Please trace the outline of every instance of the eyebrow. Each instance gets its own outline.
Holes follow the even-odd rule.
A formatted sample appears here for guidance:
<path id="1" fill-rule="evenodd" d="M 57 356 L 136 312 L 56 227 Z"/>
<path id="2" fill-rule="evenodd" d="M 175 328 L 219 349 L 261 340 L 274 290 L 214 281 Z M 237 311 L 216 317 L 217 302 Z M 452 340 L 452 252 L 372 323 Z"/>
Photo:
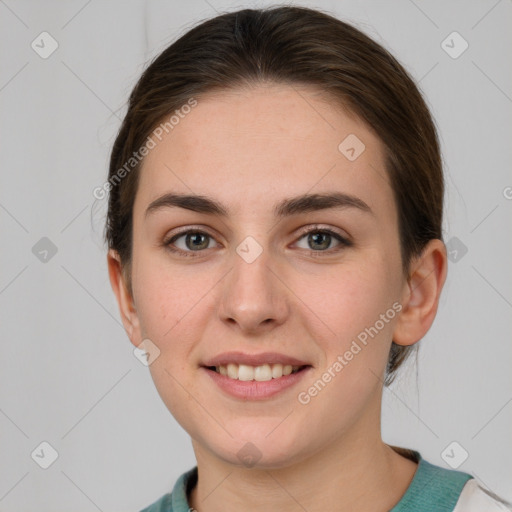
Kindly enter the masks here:
<path id="1" fill-rule="evenodd" d="M 340 209 L 353 208 L 374 215 L 374 213 L 366 202 L 355 196 L 339 192 L 333 193 L 307 194 L 285 199 L 278 203 L 274 208 L 274 215 L 279 218 L 305 213 L 327 209 Z M 230 210 L 212 198 L 202 195 L 171 193 L 167 193 L 153 201 L 146 209 L 145 216 L 162 209 L 177 207 L 200 213 L 215 215 L 226 218 L 230 215 Z"/>

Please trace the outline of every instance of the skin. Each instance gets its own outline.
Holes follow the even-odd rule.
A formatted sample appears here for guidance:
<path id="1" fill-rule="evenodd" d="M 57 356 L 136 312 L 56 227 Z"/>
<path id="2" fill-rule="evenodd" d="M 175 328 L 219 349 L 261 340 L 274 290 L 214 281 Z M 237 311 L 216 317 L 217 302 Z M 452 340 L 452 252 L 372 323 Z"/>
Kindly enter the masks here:
<path id="1" fill-rule="evenodd" d="M 136 347 L 148 337 L 161 352 L 149 368 L 157 389 L 167 408 L 191 436 L 199 471 L 199 481 L 189 497 L 190 506 L 200 512 L 282 510 L 388 511 L 402 498 L 418 467 L 382 441 L 380 419 L 384 372 L 392 339 L 405 346 L 421 340 L 434 320 L 446 274 L 446 248 L 440 240 L 431 240 L 420 257 L 412 262 L 408 276 L 402 275 L 396 206 L 384 168 L 383 145 L 375 133 L 358 118 L 336 107 L 313 88 L 272 84 L 206 95 L 145 158 L 133 211 L 133 252 L 131 272 L 133 295 L 128 292 L 118 255 L 112 249 L 108 255 L 109 275 L 127 334 Z M 248 401 L 225 396 L 199 367 L 204 360 L 231 349 L 251 353 L 275 351 L 308 361 L 314 369 L 296 386 L 266 400 Z M 370 205 L 373 215 L 354 208 L 320 210 L 276 220 L 272 209 L 279 200 L 301 194 L 336 191 L 352 194 Z M 307 406 L 298 402 L 296 394 L 309 388 L 365 328 L 373 325 L 397 300 L 403 308 Z M 173 191 L 211 196 L 230 209 L 228 219 L 178 208 L 161 209 L 145 217 L 146 206 L 164 193 Z M 174 244 L 194 254 L 191 258 L 172 253 L 162 244 L 181 227 L 198 228 L 212 236 L 208 248 L 193 252 L 193 242 L 187 246 L 184 235 Z M 318 223 L 353 240 L 352 247 L 341 247 L 334 237 L 326 250 L 298 230 Z M 337 148 L 350 133 L 365 143 L 366 150 L 352 163 Z M 250 265 L 236 253 L 236 247 L 251 235 L 264 250 Z M 250 440 L 262 456 L 253 468 L 244 467 L 236 453 Z"/>

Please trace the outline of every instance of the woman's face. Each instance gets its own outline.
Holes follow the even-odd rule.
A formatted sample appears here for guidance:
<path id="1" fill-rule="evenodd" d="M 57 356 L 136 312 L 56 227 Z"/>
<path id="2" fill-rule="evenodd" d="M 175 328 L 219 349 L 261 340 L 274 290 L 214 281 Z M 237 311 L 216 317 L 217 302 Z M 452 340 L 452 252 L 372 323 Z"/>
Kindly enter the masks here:
<path id="1" fill-rule="evenodd" d="M 149 338 L 148 350 L 157 356 L 148 368 L 166 406 L 199 447 L 228 462 L 276 467 L 302 460 L 324 448 L 380 432 L 380 404 L 384 371 L 406 281 L 402 275 L 396 206 L 384 166 L 383 144 L 361 121 L 324 101 L 313 88 L 276 85 L 205 95 L 145 157 L 134 205 L 132 279 L 137 324 L 130 337 L 136 345 Z M 177 202 L 158 200 L 167 194 L 199 196 L 204 199 Z M 278 377 L 291 371 L 288 365 L 301 367 L 299 372 Z M 337 199 L 322 199 L 336 193 Z"/>

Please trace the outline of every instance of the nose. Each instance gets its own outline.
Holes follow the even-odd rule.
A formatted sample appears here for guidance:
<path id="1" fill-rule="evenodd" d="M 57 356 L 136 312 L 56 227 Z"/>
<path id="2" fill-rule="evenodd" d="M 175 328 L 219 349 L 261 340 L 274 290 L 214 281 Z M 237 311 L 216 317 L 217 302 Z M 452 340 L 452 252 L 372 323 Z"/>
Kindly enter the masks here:
<path id="1" fill-rule="evenodd" d="M 243 252 L 233 254 L 233 267 L 223 281 L 222 295 L 219 307 L 219 313 L 221 320 L 237 327 L 241 332 L 250 333 L 266 332 L 282 324 L 285 320 L 289 311 L 289 300 L 287 288 L 283 283 L 283 278 L 276 267 L 268 250 L 264 250 L 253 260 L 244 257 Z"/>

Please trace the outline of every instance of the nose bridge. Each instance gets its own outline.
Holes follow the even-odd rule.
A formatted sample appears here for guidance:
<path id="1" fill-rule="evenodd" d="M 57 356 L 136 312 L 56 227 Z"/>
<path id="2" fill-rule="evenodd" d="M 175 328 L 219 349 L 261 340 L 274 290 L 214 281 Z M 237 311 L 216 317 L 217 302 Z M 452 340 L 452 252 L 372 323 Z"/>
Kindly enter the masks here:
<path id="1" fill-rule="evenodd" d="M 263 325 L 283 323 L 287 310 L 287 300 L 282 285 L 270 269 L 275 267 L 270 250 L 267 245 L 262 245 L 255 237 L 247 236 L 235 249 L 232 259 L 233 263 L 233 268 L 224 283 L 220 312 L 222 319 L 237 323 L 242 330 L 256 330 Z"/>

